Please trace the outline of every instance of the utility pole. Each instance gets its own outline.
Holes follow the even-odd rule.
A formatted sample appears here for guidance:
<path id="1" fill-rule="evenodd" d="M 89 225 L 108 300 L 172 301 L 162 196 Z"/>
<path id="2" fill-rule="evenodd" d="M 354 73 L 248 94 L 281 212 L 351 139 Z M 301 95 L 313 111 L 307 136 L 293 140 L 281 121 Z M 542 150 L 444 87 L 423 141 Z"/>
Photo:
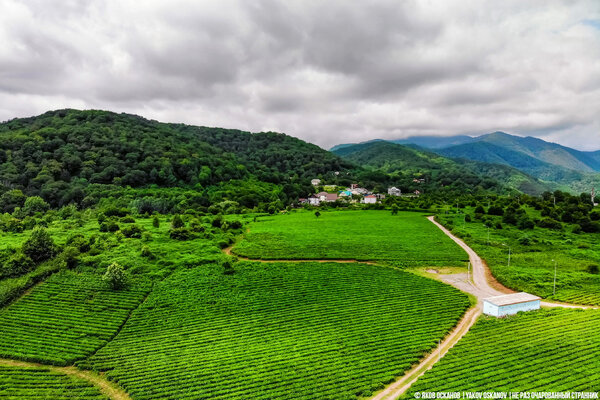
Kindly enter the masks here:
<path id="1" fill-rule="evenodd" d="M 555 263 L 554 279 L 553 290 L 553 296 L 555 295 L 556 291 L 556 284 L 557 268 L 557 261 L 555 260 L 553 260 Z"/>
<path id="2" fill-rule="evenodd" d="M 468 274 L 467 281 L 469 284 L 470 280 L 470 270 L 471 264 L 469 260 L 468 265 Z"/>

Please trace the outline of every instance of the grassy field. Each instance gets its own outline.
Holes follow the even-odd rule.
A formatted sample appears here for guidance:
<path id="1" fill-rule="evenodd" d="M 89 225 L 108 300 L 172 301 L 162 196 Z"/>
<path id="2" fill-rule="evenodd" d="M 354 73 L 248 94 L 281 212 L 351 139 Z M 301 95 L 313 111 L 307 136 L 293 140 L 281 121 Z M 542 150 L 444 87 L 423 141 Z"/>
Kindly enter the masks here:
<path id="1" fill-rule="evenodd" d="M 455 324 L 469 305 L 468 297 L 450 286 L 391 268 L 357 264 L 315 263 L 270 263 L 242 262 L 235 265 L 235 274 L 225 276 L 222 267 L 208 265 L 190 270 L 179 270 L 160 284 L 134 313 L 117 337 L 86 361 L 79 362 L 80 366 L 104 371 L 137 399 L 173 398 L 182 399 L 208 398 L 213 399 L 348 399 L 368 395 L 401 374 L 433 347 Z"/>
<path id="2" fill-rule="evenodd" d="M 42 367 L 36 368 L 6 366 L 0 365 L 0 398 L 4 399 L 35 400 L 45 399 L 60 400 L 74 399 L 87 400 L 109 400 L 97 388 L 88 382 L 79 378 L 74 377 L 54 372 Z"/>
<path id="3" fill-rule="evenodd" d="M 250 230 L 232 250 L 236 254 L 255 259 L 346 259 L 369 260 L 392 260 L 401 265 L 424 265 L 463 266 L 468 259 L 467 254 L 431 223 L 421 213 L 399 212 L 397 216 L 392 216 L 389 211 L 324 211 L 318 219 L 312 212 L 295 212 L 284 215 L 258 218 L 257 222 L 250 225 Z"/>
<path id="4" fill-rule="evenodd" d="M 502 224 L 502 229 L 490 228 L 488 241 L 488 228 L 478 221 L 464 222 L 461 215 L 442 215 L 441 220 L 446 224 L 451 221 L 453 232 L 463 238 L 480 256 L 486 260 L 494 276 L 503 284 L 516 290 L 530 292 L 549 299 L 582 304 L 600 305 L 600 274 L 591 274 L 587 270 L 590 265 L 600 265 L 600 234 L 574 234 L 566 230 L 558 231 L 536 227 L 531 230 L 520 230 L 513 226 Z M 556 295 L 553 294 L 555 264 L 557 273 L 556 286 Z M 532 217 L 539 217 L 534 210 L 528 210 Z M 510 266 L 508 266 L 508 256 L 509 246 L 511 253 Z M 500 222 L 502 217 L 494 217 L 496 222 Z"/>
<path id="5" fill-rule="evenodd" d="M 555 309 L 525 313 L 501 319 L 490 317 L 482 317 L 463 339 L 437 364 L 414 384 L 404 398 L 414 398 L 414 392 L 466 391 L 600 391 L 600 333 L 597 329 L 600 323 L 600 310 L 577 310 Z"/>
<path id="6" fill-rule="evenodd" d="M 135 284 L 127 290 L 115 291 L 108 289 L 99 276 L 83 273 L 79 274 L 69 271 L 63 271 L 52 276 L 16 302 L 0 311 L 0 357 L 60 365 L 67 365 L 92 353 L 112 338 L 134 308 L 138 306 L 150 289 L 150 284 Z"/>

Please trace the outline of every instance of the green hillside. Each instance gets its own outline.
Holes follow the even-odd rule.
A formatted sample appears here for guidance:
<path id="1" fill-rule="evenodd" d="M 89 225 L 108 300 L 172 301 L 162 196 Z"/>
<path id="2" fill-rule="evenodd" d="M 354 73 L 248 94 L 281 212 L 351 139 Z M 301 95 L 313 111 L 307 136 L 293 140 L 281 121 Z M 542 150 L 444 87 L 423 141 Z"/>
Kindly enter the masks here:
<path id="1" fill-rule="evenodd" d="M 513 168 L 501 165 L 461 160 L 454 160 L 428 151 L 383 141 L 377 141 L 340 148 L 333 152 L 352 162 L 367 167 L 371 167 L 393 176 L 402 189 L 410 190 L 416 187 L 424 186 L 429 190 L 436 190 L 444 188 L 461 188 L 465 190 L 473 190 L 480 187 L 500 193 L 515 189 L 530 194 L 538 194 L 549 189 L 547 185 Z M 423 178 L 426 182 L 415 185 L 412 180 L 416 178 Z"/>
<path id="2" fill-rule="evenodd" d="M 243 190 L 245 182 L 264 182 L 266 198 L 245 200 L 245 207 L 252 207 L 262 203 L 284 204 L 311 191 L 310 178 L 321 177 L 333 182 L 339 177 L 334 172 L 350 182 L 360 170 L 348 162 L 314 145 L 286 135 L 272 132 L 252 133 L 235 130 L 162 123 L 131 115 L 100 111 L 57 110 L 34 117 L 8 121 L 0 124 L 0 196 L 9 192 L 0 203 L 0 211 L 11 212 L 17 206 L 23 206 L 24 196 L 38 195 L 55 207 L 73 203 L 87 207 L 98 199 L 94 194 L 107 189 L 131 188 L 170 188 L 177 187 L 194 189 L 201 199 L 199 203 L 207 206 L 220 198 L 232 200 L 256 195 L 248 192 L 259 184 Z M 235 184 L 228 184 L 232 181 L 242 182 Z"/>

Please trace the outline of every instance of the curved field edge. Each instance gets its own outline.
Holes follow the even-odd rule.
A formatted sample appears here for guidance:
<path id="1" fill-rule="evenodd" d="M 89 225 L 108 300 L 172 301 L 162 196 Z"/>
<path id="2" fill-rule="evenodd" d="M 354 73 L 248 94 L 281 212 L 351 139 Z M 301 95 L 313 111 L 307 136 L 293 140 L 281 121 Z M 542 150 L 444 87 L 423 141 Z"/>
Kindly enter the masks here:
<path id="1" fill-rule="evenodd" d="M 385 260 L 398 265 L 430 265 L 463 266 L 467 259 L 466 255 L 456 244 L 428 222 L 424 214 L 411 212 L 400 212 L 396 215 L 391 215 L 389 211 L 338 211 L 322 212 L 319 217 L 305 210 L 276 216 L 262 217 L 250 225 L 250 229 L 232 249 L 234 254 L 252 259 L 300 259 L 304 260 L 319 259 Z"/>
<path id="2" fill-rule="evenodd" d="M 75 398 L 85 400 L 130 400 L 130 396 L 113 382 L 109 382 L 99 375 L 90 371 L 83 371 L 73 367 L 58 367 L 14 360 L 0 359 L 0 397 L 16 398 L 25 400 L 42 398 L 55 399 L 68 399 Z"/>
<path id="3" fill-rule="evenodd" d="M 500 319 L 482 316 L 461 341 L 454 346 L 443 359 L 417 381 L 402 398 L 409 399 L 417 392 L 462 391 L 598 391 L 600 387 L 600 365 L 597 361 L 600 356 L 600 334 L 597 329 L 600 319 L 600 310 L 543 309 L 539 311 L 524 313 Z"/>
<path id="4" fill-rule="evenodd" d="M 345 399 L 369 396 L 400 376 L 433 348 L 456 324 L 469 306 L 468 297 L 452 287 L 423 277 L 389 268 L 362 264 L 239 262 L 233 275 L 224 275 L 221 267 L 206 265 L 202 268 L 178 271 L 158 285 L 141 307 L 136 310 L 116 338 L 87 360 L 77 362 L 80 367 L 105 371 L 108 378 L 117 382 L 138 400 L 162 397 L 231 399 L 250 396 L 255 399 L 280 398 L 324 398 Z"/>

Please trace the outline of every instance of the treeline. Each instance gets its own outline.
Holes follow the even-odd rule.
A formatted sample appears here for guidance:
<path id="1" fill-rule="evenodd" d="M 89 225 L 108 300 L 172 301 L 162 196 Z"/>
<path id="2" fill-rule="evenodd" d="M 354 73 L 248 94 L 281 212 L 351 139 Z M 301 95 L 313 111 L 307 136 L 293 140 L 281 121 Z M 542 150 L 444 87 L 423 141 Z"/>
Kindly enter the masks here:
<path id="1" fill-rule="evenodd" d="M 279 201 L 286 203 L 292 198 L 305 195 L 311 191 L 310 178 L 321 177 L 336 181 L 340 177 L 352 182 L 357 167 L 318 147 L 286 135 L 269 132 L 253 134 L 241 131 L 161 123 L 130 115 L 99 111 L 57 110 L 36 117 L 13 120 L 0 124 L 0 195 L 19 189 L 24 196 L 40 196 L 54 208 L 72 203 L 85 207 L 93 205 L 102 186 L 141 188 L 181 187 L 197 191 L 210 202 L 214 202 L 216 194 L 229 191 L 219 186 L 233 180 L 242 186 L 249 186 L 240 182 L 264 182 L 278 185 L 282 196 L 266 201 L 256 193 L 250 197 L 247 192 L 239 204 L 247 208 Z M 14 207 L 4 201 L 3 210 L 10 212 Z"/>

